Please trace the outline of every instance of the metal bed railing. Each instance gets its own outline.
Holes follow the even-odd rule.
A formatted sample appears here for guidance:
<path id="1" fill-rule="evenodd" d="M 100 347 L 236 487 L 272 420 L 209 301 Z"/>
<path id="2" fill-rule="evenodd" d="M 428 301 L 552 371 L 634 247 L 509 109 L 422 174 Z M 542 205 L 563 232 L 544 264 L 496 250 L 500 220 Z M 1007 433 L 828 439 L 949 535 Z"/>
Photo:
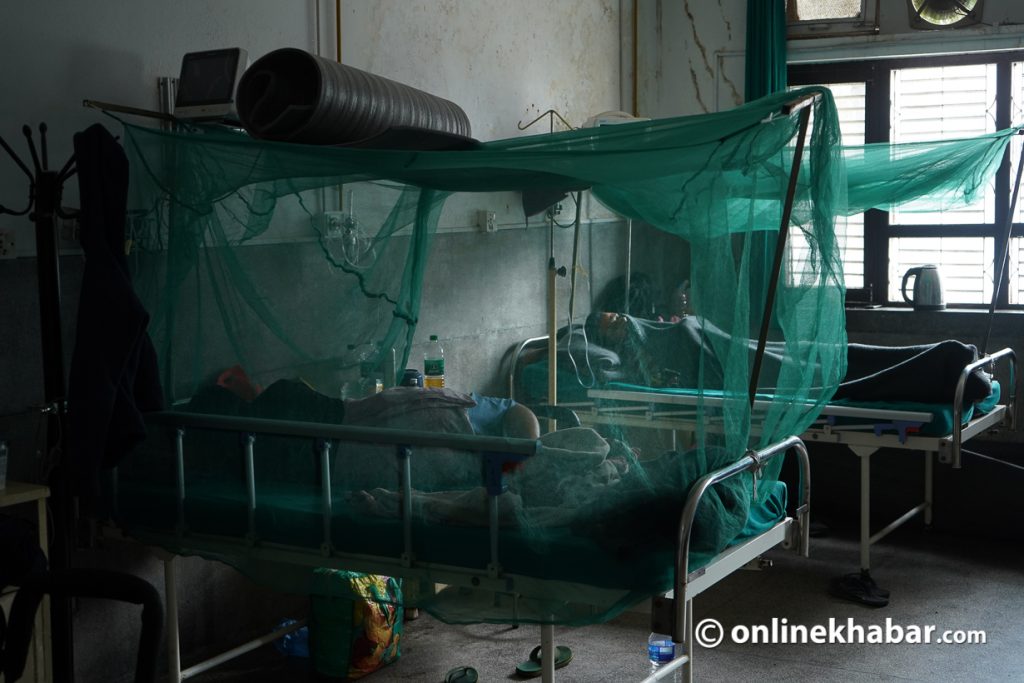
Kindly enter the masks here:
<path id="1" fill-rule="evenodd" d="M 962 371 L 957 383 L 953 407 L 952 458 L 952 467 L 959 470 L 962 466 L 962 455 L 961 451 L 963 436 L 963 397 L 967 381 L 971 374 L 977 369 L 986 367 L 992 370 L 995 362 L 1001 359 L 1009 359 L 1009 397 L 1005 411 L 1009 426 L 1013 428 L 1014 406 L 1016 395 L 1016 355 L 1012 349 L 1004 348 L 967 365 Z"/>
<path id="2" fill-rule="evenodd" d="M 221 548 L 222 552 L 260 545 L 271 556 L 309 566 L 344 566 L 353 570 L 416 577 L 416 568 L 424 568 L 430 575 L 463 581 L 499 592 L 527 595 L 545 580 L 504 574 L 500 561 L 497 496 L 502 490 L 502 464 L 522 460 L 536 454 L 540 443 L 534 440 L 361 427 L 251 418 L 228 417 L 177 412 L 150 414 L 150 422 L 174 429 L 177 500 L 175 543 L 196 552 Z M 688 642 L 688 656 L 692 656 L 692 624 L 687 619 L 693 595 L 780 543 L 793 546 L 806 556 L 810 481 L 806 450 L 798 437 L 792 437 L 760 451 L 750 451 L 732 465 L 707 474 L 690 489 L 680 520 L 675 572 L 677 608 L 669 631 L 678 642 Z M 486 568 L 486 578 L 480 575 L 480 568 L 463 568 L 418 562 L 413 552 L 411 494 L 411 448 L 420 446 L 432 446 L 479 452 L 483 460 L 484 477 L 489 499 L 490 561 Z M 337 552 L 331 543 L 332 489 L 330 479 L 330 444 L 331 440 L 394 445 L 402 466 L 401 489 L 403 493 L 402 517 L 403 551 L 401 558 L 381 558 Z M 713 485 L 748 472 L 756 474 L 767 460 L 794 449 L 800 459 L 802 482 L 796 520 L 786 518 L 761 537 L 752 538 L 728 550 L 710 564 L 690 573 L 688 553 L 694 516 L 703 494 Z M 254 452 L 260 436 L 265 435 L 306 437 L 316 439 L 320 449 L 323 540 L 318 552 L 276 543 L 257 543 L 255 510 L 258 503 Z M 217 430 L 243 433 L 248 530 L 243 541 L 220 540 L 209 534 L 190 533 L 186 527 L 185 430 Z M 177 656 L 178 681 L 227 659 L 226 653 L 181 673 Z M 542 642 L 549 642 L 552 625 L 542 624 Z M 543 653 L 541 658 L 553 660 L 554 651 Z M 168 645 L 177 654 L 177 642 Z M 169 628 L 176 642 L 177 629 Z M 246 651 L 248 644 L 233 651 Z M 257 640 L 265 643 L 269 635 Z M 652 607 L 652 616 L 660 608 Z"/>
<path id="3" fill-rule="evenodd" d="M 161 412 L 147 416 L 151 423 L 173 426 L 176 430 L 177 513 L 179 534 L 185 531 L 185 504 L 186 496 L 184 435 L 186 428 L 239 432 L 245 434 L 245 483 L 248 502 L 248 538 L 256 539 L 256 515 L 257 497 L 255 479 L 254 446 L 257 434 L 302 437 L 316 439 L 321 470 L 321 503 L 323 527 L 322 553 L 326 556 L 332 554 L 332 488 L 330 472 L 331 461 L 330 454 L 332 440 L 395 446 L 403 474 L 400 483 L 403 500 L 403 565 L 408 566 L 413 562 L 411 445 L 448 448 L 479 452 L 483 457 L 484 477 L 489 499 L 489 524 L 492 531 L 491 560 L 495 573 L 499 567 L 497 543 L 498 515 L 497 496 L 503 491 L 502 466 L 507 463 L 520 461 L 537 453 L 540 444 L 536 440 L 463 434 L 442 434 L 424 431 L 345 426 L 297 421 L 219 416 L 180 412 Z"/>

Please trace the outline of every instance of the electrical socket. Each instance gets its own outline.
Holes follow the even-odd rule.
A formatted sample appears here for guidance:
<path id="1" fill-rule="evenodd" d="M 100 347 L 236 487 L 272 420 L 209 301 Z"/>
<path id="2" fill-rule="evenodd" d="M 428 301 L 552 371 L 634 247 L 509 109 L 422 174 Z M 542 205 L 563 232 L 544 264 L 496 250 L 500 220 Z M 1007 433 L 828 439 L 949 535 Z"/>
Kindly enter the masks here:
<path id="1" fill-rule="evenodd" d="M 496 212 L 484 210 L 480 210 L 478 213 L 477 224 L 480 229 L 490 233 L 497 231 Z"/>
<path id="2" fill-rule="evenodd" d="M 0 259 L 13 259 L 17 257 L 17 252 L 15 234 L 14 228 L 0 228 Z"/>

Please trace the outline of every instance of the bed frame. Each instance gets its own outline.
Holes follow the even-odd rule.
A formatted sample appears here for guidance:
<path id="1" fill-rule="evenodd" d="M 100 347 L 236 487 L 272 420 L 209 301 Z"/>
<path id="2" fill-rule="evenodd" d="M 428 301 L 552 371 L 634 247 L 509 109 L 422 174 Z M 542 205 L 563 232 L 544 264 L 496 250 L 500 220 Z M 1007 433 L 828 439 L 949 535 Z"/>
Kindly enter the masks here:
<path id="1" fill-rule="evenodd" d="M 962 469 L 964 444 L 974 438 L 1003 429 L 1013 429 L 1017 373 L 1015 351 L 1005 347 L 967 365 L 960 374 L 951 408 L 953 428 L 950 434 L 943 436 L 926 436 L 915 433 L 916 429 L 934 419 L 932 413 L 839 405 L 825 405 L 819 418 L 801 437 L 807 443 L 844 444 L 860 458 L 859 562 L 862 573 L 870 573 L 870 550 L 873 545 L 919 514 L 929 526 L 932 521 L 934 460 L 951 465 L 953 469 Z M 610 389 L 590 389 L 587 403 L 560 403 L 561 409 L 572 409 L 582 423 L 672 430 L 673 434 L 693 430 L 698 400 L 696 396 Z M 878 531 L 872 534 L 870 501 L 871 483 L 871 455 L 883 448 L 923 452 L 925 456 L 923 500 Z M 971 373 L 983 367 L 991 371 L 998 362 L 1008 362 L 1008 383 L 1005 401 L 983 414 L 976 414 L 966 422 L 963 417 L 963 396 L 967 380 Z M 548 341 L 546 336 L 526 340 L 514 348 L 509 379 L 510 389 L 514 392 L 518 361 L 526 349 Z M 864 424 L 839 424 L 838 418 L 855 418 Z M 703 405 L 715 405 L 715 397 L 702 397 Z M 768 406 L 767 402 L 756 400 L 753 408 Z"/>
<path id="2" fill-rule="evenodd" d="M 174 529 L 133 527 L 127 533 L 140 542 L 165 548 L 169 553 L 220 558 L 238 553 L 270 562 L 311 567 L 326 567 L 401 577 L 413 585 L 436 584 L 481 587 L 516 600 L 529 597 L 548 580 L 503 570 L 497 496 L 502 490 L 501 463 L 528 458 L 537 451 L 538 443 L 531 440 L 353 427 L 274 420 L 250 419 L 168 412 L 151 415 L 152 422 L 176 429 L 177 481 L 168 485 L 176 490 L 177 522 Z M 810 471 L 806 448 L 799 438 L 791 437 L 762 450 L 745 453 L 731 465 L 705 475 L 694 484 L 686 498 L 678 528 L 673 594 L 652 600 L 652 626 L 686 645 L 686 655 L 672 662 L 670 671 L 685 666 L 686 681 L 692 680 L 693 640 L 692 602 L 695 597 L 737 569 L 756 564 L 760 555 L 778 545 L 808 554 L 808 520 L 810 500 Z M 402 470 L 403 511 L 401 530 L 405 551 L 399 556 L 373 556 L 340 552 L 331 544 L 331 477 L 324 476 L 320 498 L 324 540 L 318 547 L 261 542 L 256 535 L 255 514 L 258 504 L 254 451 L 261 436 L 284 435 L 313 438 L 320 444 L 321 467 L 330 472 L 330 440 L 394 445 Z M 489 496 L 489 563 L 481 566 L 451 566 L 419 561 L 413 552 L 411 458 L 419 446 L 446 447 L 479 452 L 484 461 L 484 477 Z M 795 515 L 781 520 L 765 532 L 729 548 L 704 567 L 689 570 L 690 532 L 698 505 L 709 486 L 746 473 L 756 474 L 765 462 L 791 450 L 796 453 L 803 477 Z M 249 529 L 244 535 L 230 537 L 190 531 L 186 526 L 185 508 L 189 489 L 184 472 L 185 430 L 212 430 L 238 431 L 245 458 Z M 268 634 L 182 671 L 180 663 L 174 566 L 172 555 L 165 560 L 167 599 L 169 666 L 170 681 L 179 682 L 283 635 L 301 624 Z M 543 683 L 554 681 L 553 624 L 541 624 Z M 566 583 L 575 594 L 610 590 Z"/>

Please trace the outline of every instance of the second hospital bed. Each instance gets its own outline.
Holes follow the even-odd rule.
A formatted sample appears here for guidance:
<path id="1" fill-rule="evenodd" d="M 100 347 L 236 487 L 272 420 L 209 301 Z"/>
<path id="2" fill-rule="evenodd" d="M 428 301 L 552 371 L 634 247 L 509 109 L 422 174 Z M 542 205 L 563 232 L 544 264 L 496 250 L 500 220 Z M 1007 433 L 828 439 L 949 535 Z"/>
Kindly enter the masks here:
<path id="1" fill-rule="evenodd" d="M 871 546 L 919 514 L 927 525 L 932 521 L 934 460 L 960 468 L 966 441 L 1000 430 L 1013 428 L 1017 355 L 1008 347 L 979 358 L 974 347 L 950 340 L 935 344 L 891 349 L 851 345 L 851 368 L 835 399 L 821 408 L 819 417 L 801 436 L 807 443 L 842 444 L 860 458 L 859 513 L 860 572 L 869 577 Z M 619 352 L 588 343 L 576 333 L 576 339 L 564 334 L 559 343 L 558 365 L 560 411 L 570 410 L 582 423 L 622 428 L 670 430 L 673 440 L 691 438 L 696 428 L 697 404 L 714 405 L 722 399 L 685 388 L 687 378 L 697 377 L 697 367 L 685 368 L 689 361 L 674 353 L 670 369 L 645 367 L 624 360 Z M 871 456 L 883 448 L 925 453 L 921 501 L 883 528 L 873 530 L 871 516 Z M 509 392 L 527 402 L 543 404 L 547 383 L 547 362 L 529 363 L 531 349 L 547 347 L 547 336 L 525 340 L 509 351 Z M 711 327 L 711 338 L 719 331 L 693 317 L 670 324 L 631 320 L 631 338 L 654 346 L 652 332 L 685 327 L 694 339 L 700 338 L 702 326 Z M 766 394 L 753 403 L 755 415 L 766 407 L 771 397 Z M 649 386 L 635 380 L 645 377 L 675 386 Z M 656 353 L 635 351 L 649 361 Z M 993 379 L 998 372 L 1004 382 Z"/>

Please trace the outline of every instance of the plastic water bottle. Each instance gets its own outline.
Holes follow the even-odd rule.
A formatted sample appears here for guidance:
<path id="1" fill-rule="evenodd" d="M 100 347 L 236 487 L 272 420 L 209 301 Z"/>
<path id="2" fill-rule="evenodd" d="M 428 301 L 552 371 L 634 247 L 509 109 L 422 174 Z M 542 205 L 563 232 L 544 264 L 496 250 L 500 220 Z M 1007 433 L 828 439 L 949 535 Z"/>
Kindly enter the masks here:
<path id="1" fill-rule="evenodd" d="M 281 653 L 291 657 L 306 658 L 310 658 L 309 641 L 309 630 L 307 625 L 302 627 L 284 635 L 274 641 L 274 647 Z M 284 619 L 277 626 L 278 629 L 283 628 L 297 622 L 293 619 Z"/>
<path id="2" fill-rule="evenodd" d="M 665 666 L 675 658 L 675 650 L 676 646 L 670 635 L 651 632 L 648 641 L 648 656 L 650 663 L 650 675 L 652 675 Z M 682 679 L 682 673 L 681 669 L 676 669 L 671 679 L 673 683 L 681 683 Z"/>
<path id="3" fill-rule="evenodd" d="M 436 335 L 431 335 L 428 348 L 424 353 L 424 386 L 427 388 L 443 388 L 445 385 L 445 372 L 444 353 Z"/>

